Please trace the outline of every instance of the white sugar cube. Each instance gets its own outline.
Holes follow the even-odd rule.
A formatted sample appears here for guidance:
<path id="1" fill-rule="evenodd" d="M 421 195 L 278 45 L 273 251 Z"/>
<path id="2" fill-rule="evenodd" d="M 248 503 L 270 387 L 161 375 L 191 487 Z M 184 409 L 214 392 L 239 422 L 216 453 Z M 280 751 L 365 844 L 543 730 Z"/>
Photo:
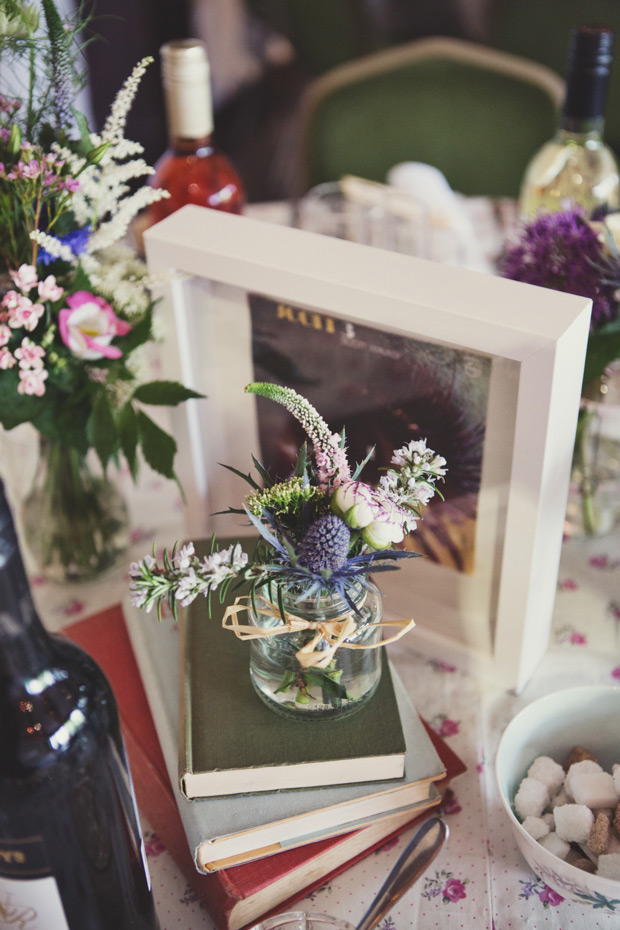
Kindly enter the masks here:
<path id="1" fill-rule="evenodd" d="M 543 814 L 541 818 L 547 825 L 550 831 L 555 831 L 555 821 L 552 813 L 548 812 Z"/>
<path id="2" fill-rule="evenodd" d="M 536 758 L 530 767 L 527 773 L 529 777 L 534 778 L 546 785 L 551 795 L 559 791 L 563 784 L 565 775 L 564 770 L 561 765 L 548 756 L 543 755 Z"/>
<path id="3" fill-rule="evenodd" d="M 552 854 L 562 859 L 565 859 L 570 849 L 570 844 L 558 836 L 558 834 L 554 832 L 550 832 L 539 840 L 540 845 L 542 846 Z"/>
<path id="4" fill-rule="evenodd" d="M 620 799 L 612 775 L 605 772 L 587 772 L 575 774 L 571 777 L 571 787 L 575 802 L 593 808 L 615 807 Z"/>
<path id="5" fill-rule="evenodd" d="M 533 839 L 538 840 L 547 835 L 550 831 L 550 826 L 543 818 L 532 816 L 527 816 L 521 825 Z"/>
<path id="6" fill-rule="evenodd" d="M 614 853 L 612 854 L 604 854 L 598 857 L 598 875 L 602 877 L 609 878 L 620 882 L 620 854 Z"/>
<path id="7" fill-rule="evenodd" d="M 569 797 L 574 797 L 572 786 L 572 779 L 575 775 L 579 775 L 589 773 L 602 772 L 603 770 L 600 765 L 592 760 L 585 759 L 570 766 L 565 778 L 564 787 Z"/>
<path id="8" fill-rule="evenodd" d="M 566 804 L 553 809 L 557 835 L 568 842 L 586 843 L 594 821 L 594 816 L 591 810 L 584 805 L 576 804 Z"/>
<path id="9" fill-rule="evenodd" d="M 553 808 L 561 806 L 565 804 L 570 803 L 570 799 L 565 789 L 561 788 L 557 795 L 551 799 L 551 807 Z"/>
<path id="10" fill-rule="evenodd" d="M 526 777 L 522 780 L 514 800 L 514 806 L 517 813 L 522 820 L 529 816 L 539 817 L 549 802 L 549 793 L 547 788 L 542 782 L 530 777 Z"/>
<path id="11" fill-rule="evenodd" d="M 615 787 L 620 795 L 620 764 L 615 764 L 612 766 L 612 770 Z"/>

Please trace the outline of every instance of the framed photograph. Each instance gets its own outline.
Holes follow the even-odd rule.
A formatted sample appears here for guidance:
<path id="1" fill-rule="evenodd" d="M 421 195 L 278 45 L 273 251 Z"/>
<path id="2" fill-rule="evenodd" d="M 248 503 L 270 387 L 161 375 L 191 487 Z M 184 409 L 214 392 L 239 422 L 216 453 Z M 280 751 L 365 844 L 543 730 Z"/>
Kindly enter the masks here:
<path id="1" fill-rule="evenodd" d="M 238 505 L 248 486 L 223 465 L 250 473 L 253 454 L 276 475 L 285 476 L 303 437 L 291 416 L 279 405 L 243 393 L 247 383 L 264 379 L 292 387 L 311 401 L 335 432 L 345 428 L 350 462 L 360 461 L 373 446 L 375 451 L 362 477 L 370 482 L 389 461 L 393 450 L 418 437 L 448 460 L 444 502 L 433 504 L 406 545 L 423 555 L 380 577 L 387 617 L 415 617 L 415 648 L 453 661 L 519 691 L 548 647 L 590 315 L 590 300 L 273 224 L 187 206 L 147 232 L 145 239 L 150 272 L 164 279 L 161 308 L 165 327 L 164 374 L 206 394 L 206 399 L 187 403 L 174 412 L 173 427 L 179 445 L 178 470 L 187 497 L 187 536 L 248 535 L 241 517 L 220 513 Z"/>

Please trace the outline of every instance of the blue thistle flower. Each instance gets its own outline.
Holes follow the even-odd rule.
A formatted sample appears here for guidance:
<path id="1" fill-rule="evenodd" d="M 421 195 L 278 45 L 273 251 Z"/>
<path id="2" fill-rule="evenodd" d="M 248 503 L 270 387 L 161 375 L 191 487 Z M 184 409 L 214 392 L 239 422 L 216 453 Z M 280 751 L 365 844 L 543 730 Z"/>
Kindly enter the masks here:
<path id="1" fill-rule="evenodd" d="M 344 566 L 347 561 L 350 539 L 350 531 L 345 522 L 334 514 L 326 514 L 312 523 L 302 540 L 298 549 L 298 558 L 299 564 L 313 572 L 318 573 L 325 569 L 336 570 Z"/>

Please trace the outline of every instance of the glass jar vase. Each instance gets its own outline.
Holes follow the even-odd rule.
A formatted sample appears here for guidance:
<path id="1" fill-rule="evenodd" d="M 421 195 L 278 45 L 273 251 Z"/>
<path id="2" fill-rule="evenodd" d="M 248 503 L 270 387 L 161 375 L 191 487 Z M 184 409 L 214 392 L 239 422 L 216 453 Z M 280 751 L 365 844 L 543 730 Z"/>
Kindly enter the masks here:
<path id="1" fill-rule="evenodd" d="M 566 536 L 601 536 L 611 533 L 620 522 L 620 362 L 611 364 L 602 377 L 584 393 L 581 403 L 573 459 L 570 489 L 565 526 Z"/>
<path id="2" fill-rule="evenodd" d="M 282 620 L 277 596 L 256 598 L 255 609 L 250 611 L 251 624 L 264 629 L 268 635 L 251 640 L 250 673 L 253 686 L 264 703 L 278 713 L 302 719 L 324 718 L 348 715 L 362 707 L 374 694 L 381 676 L 381 650 L 377 645 L 382 641 L 382 598 L 376 591 L 356 584 L 348 591 L 356 610 L 340 597 L 333 595 L 299 601 L 293 594 L 283 594 L 281 600 L 286 620 Z M 350 626 L 342 643 L 332 655 L 320 655 L 330 649 L 333 641 L 342 631 L 343 622 Z M 302 628 L 293 632 L 285 632 L 272 635 L 273 631 L 291 621 Z"/>
<path id="3" fill-rule="evenodd" d="M 86 458 L 75 448 L 41 436 L 38 462 L 32 487 L 23 503 L 22 512 L 24 538 L 42 576 L 57 582 L 79 582 L 93 579 L 112 567 L 129 546 L 129 520 L 126 505 L 119 491 L 105 475 L 95 473 Z"/>

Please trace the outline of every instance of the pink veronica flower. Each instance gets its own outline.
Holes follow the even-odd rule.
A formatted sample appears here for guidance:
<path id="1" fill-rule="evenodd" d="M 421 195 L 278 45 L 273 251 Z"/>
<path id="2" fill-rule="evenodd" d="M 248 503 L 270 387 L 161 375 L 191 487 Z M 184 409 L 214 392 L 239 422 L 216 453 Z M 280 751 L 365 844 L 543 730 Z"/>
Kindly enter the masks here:
<path id="1" fill-rule="evenodd" d="M 105 300 L 86 291 L 79 291 L 67 298 L 68 308 L 61 309 L 59 316 L 59 327 L 62 340 L 77 357 L 89 360 L 104 358 L 115 359 L 123 356 L 120 349 L 109 344 L 115 336 L 127 334 L 131 328 L 128 324 L 117 317 L 112 308 Z"/>
<path id="2" fill-rule="evenodd" d="M 12 279 L 16 286 L 22 291 L 27 293 L 37 284 L 38 280 L 36 269 L 33 265 L 22 264 L 17 271 L 10 270 L 10 274 Z"/>
<path id="3" fill-rule="evenodd" d="M 12 367 L 16 364 L 16 360 L 9 350 L 5 347 L 0 347 L 0 370 L 6 370 Z"/>
<path id="4" fill-rule="evenodd" d="M 5 324 L 0 324 L 0 346 L 6 346 L 10 340 L 12 334 L 10 328 Z"/>
<path id="5" fill-rule="evenodd" d="M 21 346 L 15 350 L 15 357 L 19 360 L 20 368 L 26 370 L 33 370 L 40 371 L 43 367 L 43 362 L 42 360 L 45 355 L 45 350 L 27 337 L 23 338 Z"/>
<path id="6" fill-rule="evenodd" d="M 39 297 L 43 300 L 58 301 L 64 292 L 63 288 L 56 284 L 56 279 L 54 275 L 50 275 L 43 280 L 38 282 L 38 291 Z"/>
<path id="7" fill-rule="evenodd" d="M 29 369 L 20 371 L 20 382 L 18 386 L 18 392 L 22 394 L 41 396 L 45 393 L 45 385 L 44 383 L 48 376 L 48 372 L 44 369 L 36 370 Z"/>

